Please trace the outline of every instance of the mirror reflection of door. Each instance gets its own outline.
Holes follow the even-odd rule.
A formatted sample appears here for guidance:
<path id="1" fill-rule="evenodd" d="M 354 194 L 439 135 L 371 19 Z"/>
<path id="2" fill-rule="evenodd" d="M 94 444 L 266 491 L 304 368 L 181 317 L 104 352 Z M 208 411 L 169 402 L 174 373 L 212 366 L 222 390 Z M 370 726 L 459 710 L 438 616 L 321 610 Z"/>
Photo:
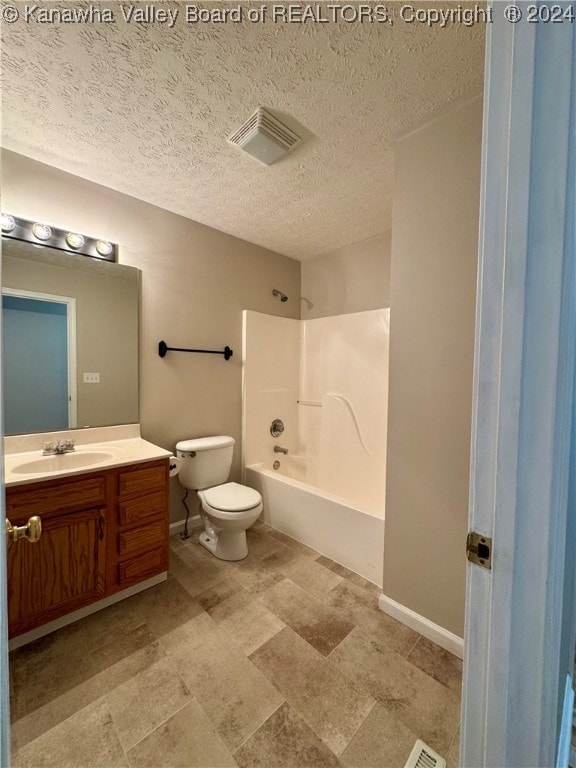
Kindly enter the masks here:
<path id="1" fill-rule="evenodd" d="M 71 428 L 76 426 L 76 416 L 75 305 L 74 298 L 4 288 L 2 293 L 3 348 L 4 366 L 4 421 L 6 434 L 31 433 Z"/>

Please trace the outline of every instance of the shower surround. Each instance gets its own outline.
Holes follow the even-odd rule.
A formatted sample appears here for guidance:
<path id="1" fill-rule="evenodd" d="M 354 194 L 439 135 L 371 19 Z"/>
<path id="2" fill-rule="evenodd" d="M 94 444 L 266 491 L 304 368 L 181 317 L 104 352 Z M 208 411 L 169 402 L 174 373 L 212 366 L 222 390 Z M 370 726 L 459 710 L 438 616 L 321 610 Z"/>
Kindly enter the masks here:
<path id="1" fill-rule="evenodd" d="M 261 492 L 264 500 L 264 520 L 274 527 L 312 547 L 377 584 L 382 581 L 385 494 L 388 370 L 389 308 L 303 321 L 293 320 L 244 311 L 243 372 L 243 453 L 244 481 Z M 273 419 L 282 419 L 285 432 L 275 439 L 269 432 Z M 287 457 L 273 451 L 275 445 L 288 448 Z"/>

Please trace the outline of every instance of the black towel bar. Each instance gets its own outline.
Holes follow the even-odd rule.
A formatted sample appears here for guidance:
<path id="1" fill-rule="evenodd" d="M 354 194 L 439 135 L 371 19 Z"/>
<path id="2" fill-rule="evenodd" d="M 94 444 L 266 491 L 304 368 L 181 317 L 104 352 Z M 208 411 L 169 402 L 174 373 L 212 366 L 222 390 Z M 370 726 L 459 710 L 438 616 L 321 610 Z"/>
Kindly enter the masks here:
<path id="1" fill-rule="evenodd" d="M 229 346 L 225 346 L 224 350 L 215 350 L 193 349 L 178 348 L 168 347 L 165 341 L 160 341 L 158 347 L 158 353 L 161 358 L 165 357 L 168 351 L 189 352 L 194 353 L 217 354 L 222 354 L 227 362 L 233 355 L 233 351 Z"/>

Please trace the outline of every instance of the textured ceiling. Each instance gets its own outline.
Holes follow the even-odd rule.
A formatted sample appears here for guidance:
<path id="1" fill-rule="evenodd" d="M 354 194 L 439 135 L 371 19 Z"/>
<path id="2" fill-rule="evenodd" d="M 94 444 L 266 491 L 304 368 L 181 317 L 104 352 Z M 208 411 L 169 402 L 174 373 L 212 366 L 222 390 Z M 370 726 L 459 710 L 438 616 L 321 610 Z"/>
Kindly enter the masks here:
<path id="1" fill-rule="evenodd" d="M 390 228 L 392 201 L 392 141 L 450 103 L 480 93 L 482 86 L 484 26 L 435 28 L 395 20 L 395 24 L 295 23 L 186 24 L 182 3 L 157 3 L 156 8 L 180 9 L 181 15 L 173 28 L 124 22 L 119 4 L 92 4 L 113 9 L 116 24 L 45 24 L 36 22 L 3 24 L 3 145 L 10 149 L 295 258 L 304 259 L 378 234 Z M 226 139 L 260 104 L 279 116 L 290 115 L 309 132 L 306 142 L 278 164 L 266 167 L 226 143 Z M 76 4 L 50 2 L 45 7 L 73 8 Z M 210 8 L 237 7 L 239 3 L 212 3 Z"/>

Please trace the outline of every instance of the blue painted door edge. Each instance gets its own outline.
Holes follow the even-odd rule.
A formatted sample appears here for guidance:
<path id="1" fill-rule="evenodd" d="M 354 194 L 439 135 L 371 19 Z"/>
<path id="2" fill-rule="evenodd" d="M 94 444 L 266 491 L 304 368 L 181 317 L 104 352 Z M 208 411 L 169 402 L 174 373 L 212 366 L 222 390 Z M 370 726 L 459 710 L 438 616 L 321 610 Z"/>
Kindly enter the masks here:
<path id="1" fill-rule="evenodd" d="M 574 690 L 571 676 L 567 675 L 566 679 L 564 701 L 561 726 L 559 737 L 556 768 L 568 768 L 570 754 L 572 727 L 574 712 Z"/>

